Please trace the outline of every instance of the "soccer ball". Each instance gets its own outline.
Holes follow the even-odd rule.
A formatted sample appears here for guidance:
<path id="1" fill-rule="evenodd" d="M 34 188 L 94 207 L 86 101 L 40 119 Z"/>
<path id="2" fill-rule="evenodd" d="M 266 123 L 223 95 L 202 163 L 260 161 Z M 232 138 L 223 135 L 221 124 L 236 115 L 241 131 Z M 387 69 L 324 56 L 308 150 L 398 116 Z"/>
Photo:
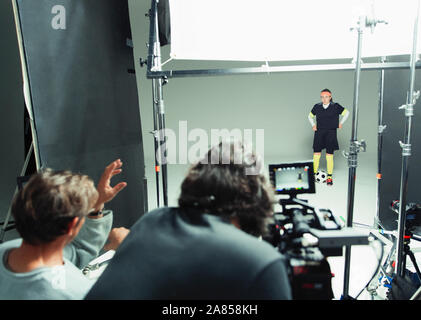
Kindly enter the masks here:
<path id="1" fill-rule="evenodd" d="M 321 183 L 325 183 L 327 179 L 327 175 L 326 172 L 322 171 L 318 171 L 315 176 L 315 178 L 316 182 Z"/>

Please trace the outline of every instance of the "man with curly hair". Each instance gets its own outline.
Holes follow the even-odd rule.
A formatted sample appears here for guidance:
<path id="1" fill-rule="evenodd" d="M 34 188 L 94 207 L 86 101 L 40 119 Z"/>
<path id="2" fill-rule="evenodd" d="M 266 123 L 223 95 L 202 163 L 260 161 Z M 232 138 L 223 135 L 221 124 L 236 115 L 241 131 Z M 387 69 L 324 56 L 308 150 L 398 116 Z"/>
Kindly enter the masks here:
<path id="1" fill-rule="evenodd" d="M 147 213 L 131 228 L 131 232 L 116 252 L 115 256 L 88 295 L 86 299 L 202 299 L 291 299 L 291 290 L 284 258 L 275 247 L 260 238 L 266 232 L 266 223 L 273 213 L 273 189 L 268 183 L 266 178 L 257 170 L 261 165 L 259 158 L 250 153 L 244 152 L 243 144 L 229 143 L 222 143 L 210 150 L 203 159 L 191 167 L 181 186 L 181 194 L 178 201 L 179 206 L 160 208 Z"/>

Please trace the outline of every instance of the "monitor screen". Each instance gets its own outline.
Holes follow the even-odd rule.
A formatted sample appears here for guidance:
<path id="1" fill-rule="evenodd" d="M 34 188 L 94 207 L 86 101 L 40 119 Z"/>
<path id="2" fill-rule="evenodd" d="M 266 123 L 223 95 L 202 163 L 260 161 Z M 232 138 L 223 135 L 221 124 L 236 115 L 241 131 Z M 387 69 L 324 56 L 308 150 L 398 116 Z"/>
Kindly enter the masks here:
<path id="1" fill-rule="evenodd" d="M 274 187 L 277 194 L 290 194 L 290 195 L 302 193 L 315 193 L 315 187 L 313 167 L 313 161 L 307 161 L 305 162 L 300 162 L 277 164 L 273 164 L 269 165 L 269 171 L 271 183 Z"/>

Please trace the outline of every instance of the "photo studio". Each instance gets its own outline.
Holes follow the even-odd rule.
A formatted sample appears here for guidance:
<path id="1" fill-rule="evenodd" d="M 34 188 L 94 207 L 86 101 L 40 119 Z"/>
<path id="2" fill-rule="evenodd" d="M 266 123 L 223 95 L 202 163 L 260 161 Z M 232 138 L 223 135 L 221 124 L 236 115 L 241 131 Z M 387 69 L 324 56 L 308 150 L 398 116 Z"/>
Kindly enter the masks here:
<path id="1" fill-rule="evenodd" d="M 421 300 L 421 134 L 420 128 L 421 46 L 421 0 L 258 0 L 2 0 L 0 14 L 2 28 L 0 118 L 0 300 L 164 300 L 237 301 L 233 304 L 214 304 L 207 308 L 167 305 L 158 311 L 163 315 L 196 316 L 201 313 L 246 315 L 258 310 L 246 300 Z"/>

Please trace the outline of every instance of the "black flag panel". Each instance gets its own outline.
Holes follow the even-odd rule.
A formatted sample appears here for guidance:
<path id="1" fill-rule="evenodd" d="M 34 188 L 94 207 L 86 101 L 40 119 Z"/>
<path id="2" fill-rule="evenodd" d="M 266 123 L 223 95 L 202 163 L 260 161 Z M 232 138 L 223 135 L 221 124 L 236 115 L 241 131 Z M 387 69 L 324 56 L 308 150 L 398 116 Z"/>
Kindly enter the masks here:
<path id="1" fill-rule="evenodd" d="M 384 103 L 383 121 L 386 126 L 383 136 L 382 159 L 382 178 L 380 182 L 379 205 L 380 219 L 387 229 L 397 229 L 398 214 L 390 209 L 391 202 L 400 198 L 400 191 L 402 160 L 402 149 L 398 141 L 404 141 L 405 127 L 406 118 L 404 110 L 398 108 L 406 103 L 407 93 L 409 90 L 409 81 L 410 69 L 404 69 L 402 70 L 385 70 Z M 418 100 L 414 108 L 414 116 L 412 120 L 412 130 L 411 134 L 412 154 L 409 158 L 409 167 L 408 190 L 406 199 L 407 203 L 415 202 L 421 204 L 421 194 L 419 184 L 421 180 L 421 172 L 420 168 L 421 158 L 421 131 L 418 124 L 421 122 L 421 99 Z M 421 90 L 421 71 L 416 71 L 415 82 L 415 90 Z"/>
<path id="2" fill-rule="evenodd" d="M 123 173 L 112 182 L 126 181 L 129 185 L 110 203 L 105 206 L 114 210 L 114 225 L 130 227 L 145 211 L 147 197 L 145 188 L 144 159 L 140 114 L 135 76 L 127 70 L 134 69 L 133 50 L 128 44 L 131 37 L 129 16 L 127 0 L 17 0 L 20 21 L 34 117 L 37 134 L 41 166 L 56 169 L 67 169 L 88 174 L 97 182 L 105 166 L 119 157 L 123 162 Z"/>

